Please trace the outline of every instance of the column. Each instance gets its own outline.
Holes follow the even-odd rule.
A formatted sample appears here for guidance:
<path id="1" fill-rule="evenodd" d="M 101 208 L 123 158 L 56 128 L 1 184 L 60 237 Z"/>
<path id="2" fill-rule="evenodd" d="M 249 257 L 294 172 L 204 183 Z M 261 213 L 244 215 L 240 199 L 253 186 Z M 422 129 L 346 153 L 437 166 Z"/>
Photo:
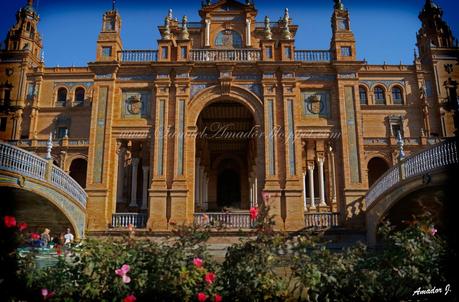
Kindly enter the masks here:
<path id="1" fill-rule="evenodd" d="M 143 173 L 143 183 L 142 202 L 141 209 L 143 210 L 147 209 L 148 188 L 149 186 L 149 168 L 148 166 L 144 166 L 142 167 Z"/>
<path id="2" fill-rule="evenodd" d="M 323 169 L 324 161 L 324 157 L 322 156 L 320 157 L 318 157 L 319 175 L 319 196 L 320 206 L 326 206 L 325 199 L 324 173 Z"/>
<path id="3" fill-rule="evenodd" d="M 257 181 L 257 177 L 255 177 L 254 182 L 254 206 L 257 207 L 258 205 L 258 196 Z"/>
<path id="4" fill-rule="evenodd" d="M 211 22 L 210 19 L 206 19 L 205 21 L 206 25 L 205 32 L 205 46 L 208 47 L 210 46 L 210 26 Z"/>
<path id="5" fill-rule="evenodd" d="M 132 158 L 131 164 L 132 166 L 132 178 L 131 185 L 131 201 L 129 205 L 129 207 L 137 207 L 137 178 L 138 170 L 139 158 Z"/>
<path id="6" fill-rule="evenodd" d="M 121 203 L 125 201 L 123 199 L 124 187 L 125 157 L 126 148 L 122 146 L 119 148 L 118 155 L 118 167 L 117 188 L 117 200 L 116 198 L 117 203 Z"/>
<path id="7" fill-rule="evenodd" d="M 313 163 L 308 163 L 309 185 L 309 189 L 311 204 L 310 208 L 313 209 L 317 208 L 316 207 L 315 205 L 314 194 L 314 175 L 313 177 L 314 169 L 314 163 L 312 162 Z"/>
<path id="8" fill-rule="evenodd" d="M 246 46 L 249 47 L 251 46 L 251 21 L 250 19 L 246 19 Z"/>
<path id="9" fill-rule="evenodd" d="M 209 179 L 206 174 L 205 183 L 205 209 L 207 212 L 208 208 L 208 187 Z"/>
<path id="10" fill-rule="evenodd" d="M 204 209 L 204 193 L 205 189 L 204 186 L 204 182 L 205 172 L 204 167 L 201 166 L 200 169 L 200 204 L 202 209 Z"/>
<path id="11" fill-rule="evenodd" d="M 304 210 L 307 211 L 307 200 L 306 183 L 306 172 L 303 172 L 302 177 L 303 190 L 304 204 Z"/>
<path id="12" fill-rule="evenodd" d="M 200 199 L 200 160 L 199 158 L 196 159 L 195 172 L 195 209 L 198 205 L 199 207 L 201 202 Z"/>
<path id="13" fill-rule="evenodd" d="M 332 199 L 331 197 L 332 203 L 336 203 L 336 177 L 334 151 L 331 145 L 329 148 L 330 163 L 331 169 L 331 185 L 332 191 L 331 189 L 332 195 Z"/>

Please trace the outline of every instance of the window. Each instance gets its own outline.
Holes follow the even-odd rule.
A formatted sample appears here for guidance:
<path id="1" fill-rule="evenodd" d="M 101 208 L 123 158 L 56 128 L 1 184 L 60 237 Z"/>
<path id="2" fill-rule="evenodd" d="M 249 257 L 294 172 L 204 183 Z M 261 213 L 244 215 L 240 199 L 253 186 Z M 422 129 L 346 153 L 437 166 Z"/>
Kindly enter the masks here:
<path id="1" fill-rule="evenodd" d="M 360 103 L 364 105 L 368 104 L 368 102 L 367 91 L 365 87 L 361 86 L 359 88 Z"/>
<path id="2" fill-rule="evenodd" d="M 67 98 L 67 89 L 65 88 L 59 88 L 57 96 L 57 101 L 58 105 L 63 106 L 67 105 L 66 104 Z"/>
<path id="3" fill-rule="evenodd" d="M 26 27 L 26 31 L 30 31 L 31 26 L 30 22 L 27 22 Z"/>
<path id="4" fill-rule="evenodd" d="M 2 132 L 6 131 L 7 119 L 7 117 L 1 117 L 0 120 L 0 132 Z"/>
<path id="5" fill-rule="evenodd" d="M 385 100 L 385 93 L 383 88 L 379 86 L 375 87 L 374 90 L 375 104 L 380 104 L 384 105 L 386 103 Z"/>
<path id="6" fill-rule="evenodd" d="M 104 30 L 107 31 L 114 31 L 115 29 L 115 22 L 114 18 L 108 18 L 105 22 Z"/>
<path id="7" fill-rule="evenodd" d="M 81 104 L 84 103 L 85 96 L 85 92 L 84 88 L 80 87 L 77 87 L 75 91 L 75 103 Z"/>
<path id="8" fill-rule="evenodd" d="M 347 19 L 340 19 L 342 18 L 338 19 L 338 29 L 341 30 L 348 30 L 349 28 L 348 29 L 348 24 L 346 20 Z"/>
<path id="9" fill-rule="evenodd" d="M 56 133 L 56 137 L 57 139 L 61 139 L 67 136 L 68 138 L 68 128 L 66 127 L 58 127 Z"/>
<path id="10" fill-rule="evenodd" d="M 267 46 L 269 47 L 266 47 L 266 56 L 268 59 L 272 59 L 273 57 L 273 48 L 271 46 Z"/>
<path id="11" fill-rule="evenodd" d="M 219 47 L 232 48 L 242 48 L 242 39 L 239 33 L 235 31 L 231 30 L 223 30 L 217 34 L 215 41 L 215 46 Z"/>
<path id="12" fill-rule="evenodd" d="M 402 91 L 400 87 L 393 87 L 392 90 L 392 98 L 393 104 L 403 104 L 403 98 Z"/>
<path id="13" fill-rule="evenodd" d="M 403 124 L 403 117 L 398 115 L 392 115 L 388 117 L 389 125 L 390 136 L 393 137 L 397 137 L 399 131 L 402 137 L 404 137 Z"/>
<path id="14" fill-rule="evenodd" d="M 345 46 L 346 47 L 341 47 L 341 56 L 345 57 L 349 57 L 352 56 L 352 51 L 351 47 Z"/>
<path id="15" fill-rule="evenodd" d="M 161 48 L 161 58 L 164 59 L 168 59 L 168 47 L 164 46 L 162 47 Z"/>
<path id="16" fill-rule="evenodd" d="M 185 47 L 181 47 L 181 57 L 182 59 L 186 59 L 187 57 L 187 48 Z"/>
<path id="17" fill-rule="evenodd" d="M 292 55 L 291 57 L 291 48 L 289 47 L 285 47 L 284 50 L 285 57 L 288 59 L 291 59 Z"/>
<path id="18" fill-rule="evenodd" d="M 112 47 L 102 47 L 102 56 L 106 57 L 110 57 L 112 54 Z"/>

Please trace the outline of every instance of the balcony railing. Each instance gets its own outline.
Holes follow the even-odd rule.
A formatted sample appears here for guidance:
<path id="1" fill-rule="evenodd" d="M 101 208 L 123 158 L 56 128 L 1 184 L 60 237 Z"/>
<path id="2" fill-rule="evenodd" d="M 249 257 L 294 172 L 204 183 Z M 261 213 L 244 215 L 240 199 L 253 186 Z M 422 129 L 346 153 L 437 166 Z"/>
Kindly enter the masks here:
<path id="1" fill-rule="evenodd" d="M 157 50 L 121 50 L 123 51 L 119 51 L 119 60 L 122 62 L 144 62 L 157 61 L 158 54 Z"/>
<path id="2" fill-rule="evenodd" d="M 246 212 L 217 212 L 195 213 L 194 216 L 194 223 L 197 225 L 204 226 L 208 225 L 217 227 L 218 226 L 230 228 L 235 229 L 248 229 L 252 227 L 254 221 L 250 219 L 250 215 L 248 211 Z"/>
<path id="3" fill-rule="evenodd" d="M 6 143 L 0 143 L 0 169 L 10 171 L 16 173 L 49 183 L 54 187 L 56 187 L 64 192 L 80 203 L 85 209 L 86 205 L 87 195 L 83 188 L 70 176 L 58 167 L 54 166 L 48 161 L 36 155 L 19 148 Z"/>
<path id="4" fill-rule="evenodd" d="M 256 49 L 193 49 L 190 53 L 191 57 L 191 61 L 252 61 L 259 61 L 261 58 L 261 51 Z"/>
<path id="5" fill-rule="evenodd" d="M 295 61 L 316 62 L 329 62 L 332 60 L 332 56 L 330 51 L 326 50 L 295 50 L 294 55 Z"/>
<path id="6" fill-rule="evenodd" d="M 369 190 L 365 197 L 367 208 L 373 204 L 376 199 L 389 190 L 399 182 L 425 173 L 440 168 L 459 163 L 457 148 L 455 142 L 452 140 L 447 140 L 443 142 L 409 156 L 392 167 L 375 182 Z"/>
<path id="7" fill-rule="evenodd" d="M 335 213 L 326 212 L 322 213 L 304 213 L 305 226 L 308 227 L 313 227 L 328 228 L 335 227 L 339 225 L 339 213 Z"/>
<path id="8" fill-rule="evenodd" d="M 134 226 L 136 228 L 145 228 L 147 221 L 147 214 L 143 213 L 115 213 L 113 214 L 112 215 L 112 222 L 111 227 L 114 228 L 127 228 L 130 224 Z"/>

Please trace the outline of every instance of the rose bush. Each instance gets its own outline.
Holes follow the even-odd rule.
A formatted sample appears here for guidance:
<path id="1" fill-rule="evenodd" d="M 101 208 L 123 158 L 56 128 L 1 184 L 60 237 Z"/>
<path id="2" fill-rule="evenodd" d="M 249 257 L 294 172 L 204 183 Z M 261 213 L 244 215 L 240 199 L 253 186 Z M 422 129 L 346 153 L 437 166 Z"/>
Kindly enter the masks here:
<path id="1" fill-rule="evenodd" d="M 18 272 L 12 279 L 15 283 L 9 296 L 1 297 L 16 301 L 149 301 L 283 301 L 287 300 L 308 301 L 389 301 L 407 300 L 412 297 L 413 290 L 446 284 L 443 262 L 448 251 L 440 233 L 427 221 L 413 221 L 405 229 L 397 231 L 387 224 L 381 227 L 382 248 L 371 250 L 361 244 L 340 252 L 331 251 L 317 234 L 308 233 L 298 234 L 294 237 L 273 231 L 274 221 L 269 210 L 269 201 L 265 203 L 252 213 L 255 239 L 248 238 L 230 247 L 222 264 L 217 264 L 208 254 L 205 243 L 209 236 L 209 230 L 193 226 L 178 226 L 173 233 L 174 237 L 160 243 L 147 240 L 135 239 L 133 231 L 125 238 L 92 239 L 86 240 L 70 251 L 58 253 L 56 248 L 57 261 L 55 265 L 42 268 L 37 267 L 34 252 L 18 260 L 18 266 L 11 266 Z M 16 254 L 11 251 L 12 246 L 30 238 L 25 226 L 9 216 L 3 218 L 2 235 L 10 235 L 8 243 L 2 236 L 2 242 L 10 246 L 9 256 Z"/>

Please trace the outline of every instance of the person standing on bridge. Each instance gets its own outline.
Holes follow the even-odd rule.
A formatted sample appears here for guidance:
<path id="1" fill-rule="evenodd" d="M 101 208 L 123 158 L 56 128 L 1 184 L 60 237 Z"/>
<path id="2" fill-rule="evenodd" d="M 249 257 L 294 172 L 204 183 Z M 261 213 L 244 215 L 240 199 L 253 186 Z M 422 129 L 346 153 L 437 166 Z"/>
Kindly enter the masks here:
<path id="1" fill-rule="evenodd" d="M 64 236 L 65 241 L 64 244 L 67 245 L 68 245 L 74 241 L 74 236 L 71 232 L 70 228 L 67 228 L 67 231 L 65 235 Z"/>
<path id="2" fill-rule="evenodd" d="M 44 232 L 41 235 L 41 247 L 47 247 L 51 239 L 50 234 L 50 229 L 46 228 L 45 228 Z"/>

